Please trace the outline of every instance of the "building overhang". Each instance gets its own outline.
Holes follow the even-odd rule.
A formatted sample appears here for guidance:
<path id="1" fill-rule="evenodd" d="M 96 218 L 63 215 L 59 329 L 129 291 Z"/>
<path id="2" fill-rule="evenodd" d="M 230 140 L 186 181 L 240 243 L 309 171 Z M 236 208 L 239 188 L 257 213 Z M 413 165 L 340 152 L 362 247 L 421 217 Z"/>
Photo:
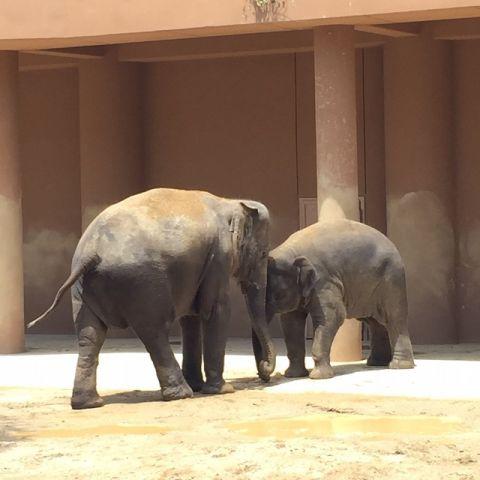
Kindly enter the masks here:
<path id="1" fill-rule="evenodd" d="M 84 0 L 80 2 L 68 2 L 64 0 L 46 0 L 41 2 L 4 0 L 0 8 L 0 49 L 11 50 L 53 49 L 104 44 L 112 44 L 186 38 L 310 29 L 318 26 L 339 24 L 377 26 L 376 34 L 381 25 L 464 18 L 480 17 L 480 5 L 470 0 L 424 0 L 420 3 L 407 0 L 372 0 L 367 2 L 360 0 L 274 0 L 264 8 L 258 7 L 256 0 L 205 0 L 193 2 L 189 0 L 164 0 L 160 2 L 151 0 Z"/>

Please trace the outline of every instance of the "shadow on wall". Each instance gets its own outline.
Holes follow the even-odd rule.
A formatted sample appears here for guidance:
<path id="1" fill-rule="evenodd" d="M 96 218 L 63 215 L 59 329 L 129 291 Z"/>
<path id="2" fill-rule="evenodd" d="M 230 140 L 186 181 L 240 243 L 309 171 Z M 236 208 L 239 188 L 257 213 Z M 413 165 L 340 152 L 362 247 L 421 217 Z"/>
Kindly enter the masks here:
<path id="1" fill-rule="evenodd" d="M 69 275 L 72 257 L 79 239 L 74 233 L 65 233 L 47 229 L 43 230 L 31 230 L 26 233 L 23 246 L 24 252 L 25 311 L 25 320 L 30 321 L 45 310 L 51 303 L 58 289 Z M 71 308 L 70 301 L 63 301 L 59 307 L 52 315 L 52 321 L 45 323 L 45 330 L 52 331 L 54 323 L 57 327 L 53 330 L 59 333 L 73 333 Z"/>
<path id="2" fill-rule="evenodd" d="M 245 19 L 255 18 L 255 21 L 261 23 L 276 21 L 287 20 L 286 16 L 287 0 L 247 0 L 244 9 L 244 15 Z"/>
<path id="3" fill-rule="evenodd" d="M 462 293 L 459 297 L 462 303 L 458 306 L 464 312 L 474 313 L 480 311 L 480 221 L 471 218 L 470 224 L 465 227 L 458 232 L 459 252 L 459 257 L 461 272 L 459 288 Z M 461 327 L 460 336 L 461 341 L 469 341 L 472 335 L 470 329 L 466 331 Z"/>
<path id="4" fill-rule="evenodd" d="M 455 241 L 453 227 L 445 207 L 436 195 L 429 191 L 408 192 L 399 198 L 389 197 L 388 228 L 389 236 L 398 248 L 405 264 L 409 307 L 410 331 L 414 343 L 424 343 L 426 339 L 431 343 L 448 343 L 455 340 L 454 305 L 454 289 Z"/>

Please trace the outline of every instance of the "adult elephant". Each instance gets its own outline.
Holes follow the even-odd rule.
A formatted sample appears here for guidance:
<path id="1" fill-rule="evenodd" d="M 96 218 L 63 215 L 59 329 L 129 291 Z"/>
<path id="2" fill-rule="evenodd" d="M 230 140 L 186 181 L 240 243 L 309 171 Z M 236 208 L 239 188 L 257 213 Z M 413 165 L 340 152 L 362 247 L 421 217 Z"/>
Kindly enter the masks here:
<path id="1" fill-rule="evenodd" d="M 29 328 L 53 310 L 66 290 L 72 286 L 73 317 L 78 338 L 79 354 L 71 403 L 73 409 L 100 407 L 103 403 L 96 390 L 96 373 L 99 352 L 105 339 L 108 327 L 132 328 L 144 344 L 156 369 L 164 401 L 192 397 L 192 388 L 208 393 L 226 393 L 234 389 L 223 380 L 224 359 L 230 310 L 229 283 L 231 275 L 240 283 L 246 295 L 252 326 L 261 342 L 263 355 L 259 368 L 262 377 L 268 378 L 274 369 L 275 353 L 265 320 L 265 304 L 269 219 L 268 209 L 262 204 L 254 201 L 224 199 L 205 192 L 168 189 L 161 188 L 148 191 L 128 198 L 106 209 L 89 226 L 81 237 L 73 258 L 71 275 L 60 289 L 52 305 L 42 316 L 30 323 Z M 187 339 L 185 344 L 184 377 L 169 344 L 168 333 L 173 320 L 181 318 Z M 189 365 L 197 365 L 202 353 L 200 342 L 199 317 L 203 327 L 203 355 L 206 381 L 197 369 L 189 370 Z"/>

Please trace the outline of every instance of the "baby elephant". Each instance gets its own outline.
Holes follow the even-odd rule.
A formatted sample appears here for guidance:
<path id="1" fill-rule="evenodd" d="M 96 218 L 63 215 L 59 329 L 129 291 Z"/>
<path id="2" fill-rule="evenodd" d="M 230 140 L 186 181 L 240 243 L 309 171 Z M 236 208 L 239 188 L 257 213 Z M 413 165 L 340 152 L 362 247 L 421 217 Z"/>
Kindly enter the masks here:
<path id="1" fill-rule="evenodd" d="M 334 373 L 330 363 L 330 352 L 333 339 L 345 318 L 355 318 L 367 322 L 371 335 L 371 351 L 367 364 L 373 366 L 387 365 L 391 368 L 414 368 L 412 348 L 407 325 L 407 304 L 404 266 L 398 251 L 391 241 L 378 231 L 364 224 L 344 219 L 317 223 L 295 233 L 270 253 L 267 286 L 267 317 L 270 321 L 276 313 L 280 313 L 290 366 L 284 374 L 288 377 L 301 377 L 309 375 L 305 365 L 305 325 L 307 314 L 311 315 L 314 331 L 312 354 L 315 365 L 309 376 L 313 379 L 330 378 Z M 260 346 L 254 337 L 253 344 L 257 359 L 262 359 Z"/>

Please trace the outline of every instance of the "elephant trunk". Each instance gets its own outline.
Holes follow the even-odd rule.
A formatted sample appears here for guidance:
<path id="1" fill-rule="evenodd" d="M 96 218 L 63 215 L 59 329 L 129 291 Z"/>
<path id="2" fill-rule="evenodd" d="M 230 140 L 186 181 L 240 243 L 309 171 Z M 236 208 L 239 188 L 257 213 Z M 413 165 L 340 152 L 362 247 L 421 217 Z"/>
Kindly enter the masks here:
<path id="1" fill-rule="evenodd" d="M 268 330 L 268 325 L 266 319 L 265 303 L 266 295 L 266 290 L 265 286 L 259 287 L 255 285 L 251 285 L 247 288 L 246 295 L 247 304 L 254 334 L 254 342 L 258 340 L 257 348 L 254 347 L 259 377 L 264 381 L 268 382 L 275 368 L 276 355 L 274 346 Z M 262 352 L 261 359 L 259 348 L 261 347 Z"/>

